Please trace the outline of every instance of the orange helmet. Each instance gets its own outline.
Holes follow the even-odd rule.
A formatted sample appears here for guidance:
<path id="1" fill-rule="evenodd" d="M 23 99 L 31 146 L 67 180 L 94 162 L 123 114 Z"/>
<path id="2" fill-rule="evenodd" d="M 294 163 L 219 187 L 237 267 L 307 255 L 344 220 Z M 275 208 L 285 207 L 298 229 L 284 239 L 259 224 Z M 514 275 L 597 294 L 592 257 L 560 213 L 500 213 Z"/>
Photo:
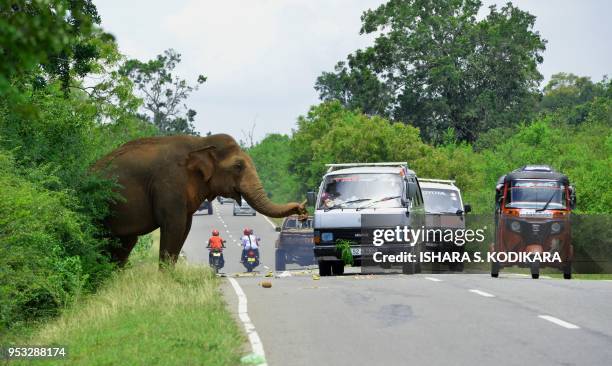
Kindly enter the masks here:
<path id="1" fill-rule="evenodd" d="M 215 236 L 219 236 L 219 231 L 216 229 L 215 228 L 212 232 L 212 235 Z"/>
<path id="2" fill-rule="evenodd" d="M 243 234 L 246 235 L 250 235 L 251 233 L 251 229 L 247 228 L 246 227 L 243 231 Z"/>

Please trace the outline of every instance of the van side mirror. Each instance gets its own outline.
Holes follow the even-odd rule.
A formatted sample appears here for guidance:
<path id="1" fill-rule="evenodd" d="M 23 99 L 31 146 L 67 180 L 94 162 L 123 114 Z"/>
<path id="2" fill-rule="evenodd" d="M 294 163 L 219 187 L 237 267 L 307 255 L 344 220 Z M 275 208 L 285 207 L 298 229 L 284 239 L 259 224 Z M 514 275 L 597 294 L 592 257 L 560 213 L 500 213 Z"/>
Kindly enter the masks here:
<path id="1" fill-rule="evenodd" d="M 313 191 L 309 191 L 306 193 L 307 203 L 309 206 L 313 206 L 315 205 L 316 197 L 315 193 Z"/>
<path id="2" fill-rule="evenodd" d="M 467 213 L 471 212 L 472 210 L 472 208 L 470 204 L 465 204 L 464 207 L 464 212 Z"/>
<path id="3" fill-rule="evenodd" d="M 280 226 L 276 226 L 275 229 L 276 232 L 281 232 L 281 227 Z"/>

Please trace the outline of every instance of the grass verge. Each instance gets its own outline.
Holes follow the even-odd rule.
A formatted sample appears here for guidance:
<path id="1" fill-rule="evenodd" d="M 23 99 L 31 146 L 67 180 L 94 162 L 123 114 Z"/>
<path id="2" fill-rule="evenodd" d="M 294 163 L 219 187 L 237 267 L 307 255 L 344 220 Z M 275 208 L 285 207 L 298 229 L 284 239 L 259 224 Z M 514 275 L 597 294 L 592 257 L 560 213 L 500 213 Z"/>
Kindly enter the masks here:
<path id="1" fill-rule="evenodd" d="M 85 300 L 39 330 L 27 343 L 34 345 L 64 345 L 68 347 L 67 362 L 43 361 L 39 364 L 102 365 L 239 365 L 245 339 L 232 316 L 227 310 L 218 287 L 218 279 L 205 267 L 198 267 L 179 264 L 173 269 L 160 271 L 154 262 L 144 262 L 119 272 L 101 291 Z"/>

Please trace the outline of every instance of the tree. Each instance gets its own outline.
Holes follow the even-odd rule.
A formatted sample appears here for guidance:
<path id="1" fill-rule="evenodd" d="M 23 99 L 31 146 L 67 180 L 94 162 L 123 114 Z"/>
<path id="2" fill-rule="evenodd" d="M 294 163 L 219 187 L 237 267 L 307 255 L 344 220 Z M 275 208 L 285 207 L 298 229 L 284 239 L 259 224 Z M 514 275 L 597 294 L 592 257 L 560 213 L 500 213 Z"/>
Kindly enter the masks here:
<path id="1" fill-rule="evenodd" d="M 91 71 L 92 64 L 99 56 L 98 49 L 93 39 L 94 37 L 113 38 L 108 34 L 100 32 L 94 33 L 101 20 L 94 5 L 91 0 L 16 0 L 0 4 L 0 92 L 16 98 L 19 85 L 25 83 L 33 83 L 39 86 L 46 83 L 48 78 L 60 80 L 65 95 L 69 93 L 70 81 L 73 76 L 83 77 Z"/>
<path id="2" fill-rule="evenodd" d="M 542 77 L 536 67 L 542 60 L 541 52 L 545 49 L 545 41 L 532 29 L 536 18 L 509 3 L 499 10 L 492 5 L 487 18 L 477 21 L 477 15 L 482 3 L 478 0 L 437 1 L 433 0 L 391 0 L 377 8 L 363 12 L 361 34 L 378 34 L 373 45 L 348 56 L 348 63 L 338 62 L 334 72 L 323 73 L 317 80 L 315 87 L 322 100 L 338 100 L 350 108 L 360 108 L 364 113 L 388 116 L 393 120 L 410 123 L 419 128 L 423 137 L 432 142 L 439 143 L 448 129 L 453 128 L 459 140 L 474 141 L 479 134 L 491 128 L 512 125 L 528 118 L 534 110 L 538 92 L 537 88 Z"/>
<path id="3" fill-rule="evenodd" d="M 181 59 L 181 55 L 170 48 L 152 60 L 144 62 L 135 59 L 127 60 L 121 68 L 121 73 L 129 77 L 134 83 L 139 91 L 143 94 L 144 102 L 143 106 L 146 111 L 145 118 L 157 126 L 162 133 L 169 134 L 183 133 L 188 134 L 196 134 L 193 123 L 197 112 L 192 109 L 188 109 L 184 102 L 192 92 L 198 89 L 206 80 L 205 76 L 199 75 L 194 85 L 188 84 L 186 80 L 173 75 L 173 71 Z M 183 114 L 184 109 L 188 110 Z"/>

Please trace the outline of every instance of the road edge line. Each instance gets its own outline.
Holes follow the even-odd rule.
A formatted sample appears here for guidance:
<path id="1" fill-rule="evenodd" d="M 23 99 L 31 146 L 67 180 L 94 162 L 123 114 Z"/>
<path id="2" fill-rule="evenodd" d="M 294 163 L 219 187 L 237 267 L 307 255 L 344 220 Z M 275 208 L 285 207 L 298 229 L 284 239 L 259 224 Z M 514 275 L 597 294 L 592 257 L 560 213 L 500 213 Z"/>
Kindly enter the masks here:
<path id="1" fill-rule="evenodd" d="M 238 298 L 238 315 L 245 328 L 253 353 L 260 356 L 265 359 L 265 354 L 262 342 L 248 314 L 247 302 L 247 298 L 244 292 L 238 283 L 234 278 L 228 277 L 228 279 L 234 290 Z M 258 366 L 267 366 L 267 362 L 262 363 Z"/>
<path id="2" fill-rule="evenodd" d="M 263 215 L 262 215 L 269 224 L 275 229 L 276 229 L 277 225 L 274 224 L 267 216 Z"/>

